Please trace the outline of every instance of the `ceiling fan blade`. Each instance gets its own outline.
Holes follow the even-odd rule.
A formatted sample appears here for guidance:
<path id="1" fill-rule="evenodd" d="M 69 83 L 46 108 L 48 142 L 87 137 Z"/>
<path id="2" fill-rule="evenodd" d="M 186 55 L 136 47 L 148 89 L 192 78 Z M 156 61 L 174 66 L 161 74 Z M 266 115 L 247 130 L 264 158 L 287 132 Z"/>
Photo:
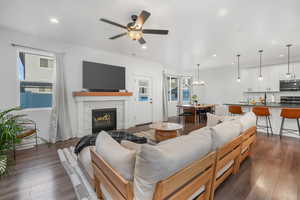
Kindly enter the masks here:
<path id="1" fill-rule="evenodd" d="M 167 35 L 169 31 L 168 30 L 164 30 L 152 29 L 145 29 L 141 31 L 145 34 L 156 34 Z"/>
<path id="2" fill-rule="evenodd" d="M 102 18 L 100 18 L 100 21 L 107 23 L 112 25 L 117 26 L 121 28 L 127 29 L 127 27 L 118 23 L 112 21 Z"/>
<path id="3" fill-rule="evenodd" d="M 142 36 L 139 40 L 138 40 L 141 45 L 145 44 L 146 42 Z"/>
<path id="4" fill-rule="evenodd" d="M 115 39 L 116 39 L 123 36 L 127 35 L 127 32 L 123 33 L 122 33 L 115 36 L 108 38 L 112 40 Z"/>
<path id="5" fill-rule="evenodd" d="M 139 16 L 138 17 L 135 23 L 135 27 L 138 29 L 140 29 L 149 17 L 150 17 L 151 13 L 144 10 L 143 10 Z"/>

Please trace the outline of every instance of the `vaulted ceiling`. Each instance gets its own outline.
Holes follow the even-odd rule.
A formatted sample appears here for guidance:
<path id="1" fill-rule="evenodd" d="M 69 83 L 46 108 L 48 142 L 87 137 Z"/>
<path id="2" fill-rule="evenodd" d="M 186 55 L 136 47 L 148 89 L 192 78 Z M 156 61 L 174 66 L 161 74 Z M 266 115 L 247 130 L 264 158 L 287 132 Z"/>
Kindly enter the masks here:
<path id="1" fill-rule="evenodd" d="M 9 28 L 41 37 L 52 38 L 59 41 L 88 46 L 129 55 L 133 55 L 162 63 L 167 68 L 185 71 L 195 68 L 196 63 L 200 63 L 203 68 L 216 67 L 232 67 L 237 53 L 241 54 L 241 66 L 254 66 L 258 64 L 258 49 L 264 49 L 263 63 L 268 64 L 286 63 L 287 57 L 285 44 L 289 43 L 295 44 L 291 50 L 293 61 L 300 60 L 300 0 L 191 0 L 187 1 L 175 0 L 92 0 L 0 0 L 0 26 Z M 139 14 L 142 9 L 151 12 L 151 16 L 143 28 L 160 28 L 169 30 L 169 36 L 145 35 L 147 49 L 143 50 L 139 44 L 126 37 L 115 40 L 107 40 L 108 37 L 121 33 L 122 29 L 97 21 L 103 17 L 125 25 L 129 22 L 131 14 Z M 61 23 L 53 24 L 48 21 L 53 16 Z"/>

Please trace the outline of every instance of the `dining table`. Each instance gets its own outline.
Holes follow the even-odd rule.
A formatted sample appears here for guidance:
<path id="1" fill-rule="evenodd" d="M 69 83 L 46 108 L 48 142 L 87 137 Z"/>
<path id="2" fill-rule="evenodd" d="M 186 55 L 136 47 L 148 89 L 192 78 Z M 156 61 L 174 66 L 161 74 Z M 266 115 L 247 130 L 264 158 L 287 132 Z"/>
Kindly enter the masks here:
<path id="1" fill-rule="evenodd" d="M 179 104 L 175 107 L 177 107 L 178 116 L 181 112 L 182 109 L 183 113 L 189 113 L 192 115 L 188 116 L 185 116 L 185 123 L 198 123 L 200 115 L 199 117 L 198 111 L 210 112 L 214 113 L 215 108 L 215 104 Z"/>

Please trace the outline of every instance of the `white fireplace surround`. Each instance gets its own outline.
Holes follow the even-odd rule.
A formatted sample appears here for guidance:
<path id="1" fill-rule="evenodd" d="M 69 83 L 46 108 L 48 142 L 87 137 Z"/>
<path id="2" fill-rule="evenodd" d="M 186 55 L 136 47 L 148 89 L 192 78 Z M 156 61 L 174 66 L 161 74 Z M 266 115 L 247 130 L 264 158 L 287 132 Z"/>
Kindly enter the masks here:
<path id="1" fill-rule="evenodd" d="M 116 108 L 117 112 L 117 129 L 125 129 L 129 128 L 128 101 L 130 100 L 130 96 L 74 96 L 77 106 L 77 122 L 78 128 L 76 133 L 77 137 L 82 137 L 86 135 L 92 134 L 92 110 L 97 109 L 99 109 Z"/>

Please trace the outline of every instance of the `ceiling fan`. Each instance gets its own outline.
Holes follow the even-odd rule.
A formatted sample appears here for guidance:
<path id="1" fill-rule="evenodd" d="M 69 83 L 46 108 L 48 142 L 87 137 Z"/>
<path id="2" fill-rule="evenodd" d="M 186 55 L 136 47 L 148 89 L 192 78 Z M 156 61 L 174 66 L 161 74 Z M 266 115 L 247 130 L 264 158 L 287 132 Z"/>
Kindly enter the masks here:
<path id="1" fill-rule="evenodd" d="M 135 15 L 133 15 L 131 16 L 132 22 L 130 22 L 125 26 L 115 22 L 102 18 L 101 17 L 100 21 L 119 27 L 127 30 L 126 32 L 119 34 L 109 38 L 109 39 L 113 40 L 121 37 L 127 35 L 133 40 L 138 40 L 141 45 L 144 45 L 146 42 L 143 37 L 144 34 L 153 34 L 166 35 L 168 34 L 168 30 L 150 29 L 143 29 L 143 26 L 147 19 L 150 17 L 151 13 L 144 10 L 143 10 L 139 16 Z"/>

